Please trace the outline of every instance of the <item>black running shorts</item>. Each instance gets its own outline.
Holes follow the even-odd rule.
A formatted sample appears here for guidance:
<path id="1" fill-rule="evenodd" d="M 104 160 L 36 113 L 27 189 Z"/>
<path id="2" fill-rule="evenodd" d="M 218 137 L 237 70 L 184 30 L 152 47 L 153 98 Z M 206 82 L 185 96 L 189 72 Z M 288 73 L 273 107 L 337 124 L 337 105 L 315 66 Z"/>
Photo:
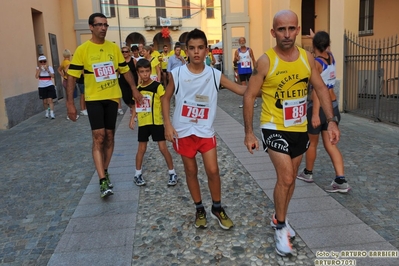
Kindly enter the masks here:
<path id="1" fill-rule="evenodd" d="M 93 130 L 105 128 L 105 129 L 114 130 L 116 126 L 117 115 L 118 107 L 118 102 L 111 100 L 101 100 L 99 101 L 86 101 L 86 105 L 91 128 Z"/>
<path id="2" fill-rule="evenodd" d="M 283 153 L 288 155 L 292 158 L 302 155 L 308 149 L 309 145 L 309 138 L 307 132 L 292 132 L 273 130 L 266 129 L 262 129 L 262 137 L 263 147 L 266 152 L 270 149 L 277 152 Z"/>

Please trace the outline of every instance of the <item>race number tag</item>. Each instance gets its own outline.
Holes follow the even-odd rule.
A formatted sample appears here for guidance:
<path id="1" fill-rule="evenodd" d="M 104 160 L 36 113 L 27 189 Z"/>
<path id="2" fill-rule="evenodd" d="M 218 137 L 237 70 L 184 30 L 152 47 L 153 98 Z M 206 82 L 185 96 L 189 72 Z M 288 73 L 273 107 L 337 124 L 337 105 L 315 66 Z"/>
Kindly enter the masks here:
<path id="1" fill-rule="evenodd" d="M 200 96 L 198 96 L 195 101 L 190 101 L 184 100 L 183 103 L 181 111 L 180 122 L 187 123 L 191 123 L 203 125 L 207 124 L 209 116 L 209 102 L 207 101 L 201 101 L 201 99 L 197 99 Z"/>
<path id="2" fill-rule="evenodd" d="M 241 68 L 250 68 L 251 67 L 251 63 L 247 61 L 245 62 L 241 62 Z"/>
<path id="3" fill-rule="evenodd" d="M 106 62 L 95 64 L 92 65 L 93 69 L 94 77 L 95 75 L 96 82 L 102 82 L 102 81 L 115 79 L 117 78 L 114 67 L 113 62 L 109 61 L 110 62 Z"/>
<path id="4" fill-rule="evenodd" d="M 143 102 L 141 105 L 137 100 L 136 103 L 136 111 L 137 113 L 144 112 L 151 112 L 151 96 L 149 95 L 143 95 L 143 99 L 142 97 Z"/>
<path id="5" fill-rule="evenodd" d="M 306 97 L 302 98 L 293 100 L 284 100 L 283 104 L 284 124 L 285 127 L 289 127 L 295 125 L 302 124 L 306 119 L 306 107 L 307 103 L 306 101 Z"/>

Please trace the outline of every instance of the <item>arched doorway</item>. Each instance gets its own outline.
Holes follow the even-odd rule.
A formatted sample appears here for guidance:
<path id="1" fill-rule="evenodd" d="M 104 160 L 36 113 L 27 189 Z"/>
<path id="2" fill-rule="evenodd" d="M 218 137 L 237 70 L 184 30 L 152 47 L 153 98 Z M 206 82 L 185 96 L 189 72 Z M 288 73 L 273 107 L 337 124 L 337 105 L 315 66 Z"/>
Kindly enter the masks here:
<path id="1" fill-rule="evenodd" d="M 134 33 L 129 34 L 126 39 L 126 46 L 131 47 L 132 45 L 142 43 L 144 46 L 146 43 L 145 39 L 143 35 L 137 32 L 132 32 Z"/>
<path id="2" fill-rule="evenodd" d="M 153 39 L 153 43 L 154 49 L 158 50 L 159 51 L 163 50 L 163 46 L 165 45 L 169 46 L 168 47 L 169 52 L 172 48 L 173 50 L 171 38 L 170 36 L 166 38 L 162 37 L 162 32 L 161 34 L 160 32 L 156 34 Z"/>

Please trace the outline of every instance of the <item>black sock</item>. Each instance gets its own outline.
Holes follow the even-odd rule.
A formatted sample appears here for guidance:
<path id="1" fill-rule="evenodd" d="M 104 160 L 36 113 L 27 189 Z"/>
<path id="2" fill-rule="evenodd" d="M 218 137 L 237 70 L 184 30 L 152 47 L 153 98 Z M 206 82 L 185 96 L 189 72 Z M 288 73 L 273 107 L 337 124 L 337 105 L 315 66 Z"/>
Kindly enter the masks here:
<path id="1" fill-rule="evenodd" d="M 100 179 L 99 180 L 101 186 L 101 183 L 106 181 L 105 177 Z"/>
<path id="2" fill-rule="evenodd" d="M 286 226 L 285 220 L 283 221 L 279 221 L 276 216 L 275 217 L 277 221 L 276 229 L 280 229 Z"/>
<path id="3" fill-rule="evenodd" d="M 346 176 L 336 176 L 335 180 L 334 181 L 339 184 L 342 184 L 346 182 L 345 177 Z"/>
<path id="4" fill-rule="evenodd" d="M 197 211 L 199 209 L 204 209 L 204 207 L 202 203 L 202 201 L 195 203 Z"/>
<path id="5" fill-rule="evenodd" d="M 305 167 L 304 172 L 304 174 L 312 174 L 312 170 L 307 170 Z"/>
<path id="6" fill-rule="evenodd" d="M 107 174 L 109 172 L 107 170 L 109 169 L 104 169 L 104 173 Z"/>
<path id="7" fill-rule="evenodd" d="M 221 201 L 213 201 L 212 208 L 216 210 L 220 210 L 221 208 Z"/>

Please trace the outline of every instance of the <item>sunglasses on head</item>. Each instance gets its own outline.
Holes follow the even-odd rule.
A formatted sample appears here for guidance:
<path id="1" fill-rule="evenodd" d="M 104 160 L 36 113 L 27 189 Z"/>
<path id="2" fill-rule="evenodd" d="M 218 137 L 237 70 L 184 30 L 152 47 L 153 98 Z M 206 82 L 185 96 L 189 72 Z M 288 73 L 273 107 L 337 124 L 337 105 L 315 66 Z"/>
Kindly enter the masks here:
<path id="1" fill-rule="evenodd" d="M 43 61 L 38 61 L 41 63 L 46 63 L 48 61 L 45 60 Z"/>
<path id="2" fill-rule="evenodd" d="M 129 53 L 129 51 L 123 50 L 122 49 L 122 53 Z"/>

